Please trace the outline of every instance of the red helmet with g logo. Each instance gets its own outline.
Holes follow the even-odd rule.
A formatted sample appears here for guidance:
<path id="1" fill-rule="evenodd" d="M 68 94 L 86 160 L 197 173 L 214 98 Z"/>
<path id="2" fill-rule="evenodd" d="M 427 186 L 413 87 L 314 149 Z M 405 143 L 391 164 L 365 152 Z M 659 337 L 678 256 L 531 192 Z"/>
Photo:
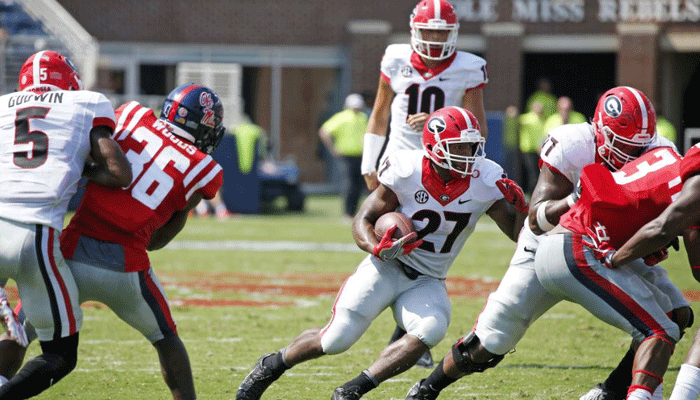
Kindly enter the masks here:
<path id="1" fill-rule="evenodd" d="M 411 37 L 411 44 L 414 51 L 424 58 L 432 60 L 442 60 L 450 57 L 455 51 L 459 25 L 453 6 L 448 2 L 444 0 L 422 0 L 416 6 L 413 11 L 410 19 Z M 444 30 L 448 32 L 446 41 L 428 41 L 424 36 L 424 30 Z"/>
<path id="2" fill-rule="evenodd" d="M 43 91 L 60 90 L 82 90 L 83 86 L 82 81 L 73 63 L 66 57 L 60 53 L 53 51 L 41 51 L 32 55 L 25 61 L 20 70 L 19 79 L 19 90 Z"/>
<path id="3" fill-rule="evenodd" d="M 647 97 L 640 91 L 632 87 L 620 86 L 609 90 L 602 95 L 598 102 L 593 120 L 598 154 L 613 170 L 618 170 L 627 163 L 639 157 L 655 139 L 656 119 L 656 114 L 653 106 Z"/>
<path id="4" fill-rule="evenodd" d="M 484 146 L 485 140 L 480 132 L 479 122 L 471 112 L 459 107 L 445 107 L 432 113 L 424 126 L 422 140 L 424 150 L 428 158 L 437 165 L 450 171 L 453 177 L 460 178 L 476 174 L 480 161 L 485 157 Z M 471 155 L 461 154 L 453 152 L 452 144 L 471 144 Z"/>

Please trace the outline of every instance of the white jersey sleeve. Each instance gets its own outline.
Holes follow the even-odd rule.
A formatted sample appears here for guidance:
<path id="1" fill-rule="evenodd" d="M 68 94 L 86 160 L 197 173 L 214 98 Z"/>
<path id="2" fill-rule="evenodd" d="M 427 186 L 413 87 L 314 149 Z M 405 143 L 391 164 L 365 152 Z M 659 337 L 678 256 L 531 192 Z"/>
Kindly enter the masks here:
<path id="1" fill-rule="evenodd" d="M 408 44 L 394 44 L 387 47 L 381 63 L 381 75 L 390 85 L 395 94 L 391 107 L 391 121 L 388 145 L 384 154 L 387 155 L 399 149 L 421 149 L 421 132 L 414 131 L 406 122 L 408 116 L 421 112 L 429 114 L 446 106 L 461 106 L 464 96 L 467 91 L 485 86 L 488 80 L 485 60 L 470 53 L 458 51 L 450 58 L 432 69 L 428 69 Z"/>
<path id="2" fill-rule="evenodd" d="M 583 167 L 595 162 L 595 155 L 596 149 L 595 138 L 592 126 L 588 123 L 583 123 L 579 124 L 569 124 L 560 126 L 551 130 L 542 148 L 540 156 L 542 162 L 546 164 L 556 172 L 567 178 L 572 184 L 576 185 L 580 177 Z"/>
<path id="3" fill-rule="evenodd" d="M 670 147 L 678 154 L 680 154 L 676 146 L 673 142 L 666 138 L 657 134 L 654 139 L 652 143 L 652 144 L 649 145 L 648 149 L 652 149 L 658 147 Z"/>
<path id="4" fill-rule="evenodd" d="M 457 191 L 445 190 L 443 183 L 436 183 L 428 172 L 430 165 L 422 151 L 410 151 L 400 150 L 388 156 L 380 167 L 378 174 L 379 181 L 395 193 L 399 201 L 398 211 L 411 218 L 420 238 L 424 241 L 422 245 L 407 255 L 400 256 L 399 260 L 424 274 L 442 279 L 446 278 L 447 272 L 469 236 L 474 231 L 477 221 L 491 206 L 503 196 L 494 183 L 503 176 L 503 169 L 492 161 L 483 160 L 478 177 L 464 180 L 462 188 Z"/>
<path id="5" fill-rule="evenodd" d="M 60 231 L 70 198 L 74 195 L 90 150 L 90 131 L 97 126 L 106 126 L 112 131 L 116 125 L 112 104 L 104 95 L 90 91 L 54 91 L 38 94 L 26 91 L 13 93 L 0 97 L 0 146 L 3 150 L 0 154 L 0 217 L 20 222 L 46 225 Z"/>

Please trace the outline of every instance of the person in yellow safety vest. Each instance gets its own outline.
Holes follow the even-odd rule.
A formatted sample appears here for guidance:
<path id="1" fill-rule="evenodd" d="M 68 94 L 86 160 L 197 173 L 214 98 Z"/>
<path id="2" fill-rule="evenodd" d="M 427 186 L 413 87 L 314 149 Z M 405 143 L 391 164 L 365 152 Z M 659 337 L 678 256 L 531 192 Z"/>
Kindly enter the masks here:
<path id="1" fill-rule="evenodd" d="M 346 97 L 344 110 L 335 114 L 323 124 L 319 130 L 319 135 L 325 146 L 334 157 L 342 157 L 346 167 L 348 182 L 347 189 L 345 193 L 344 210 L 346 218 L 352 218 L 355 214 L 357 206 L 364 184 L 361 167 L 364 134 L 367 128 L 368 118 L 365 112 L 365 102 L 361 95 L 353 93 Z"/>
<path id="2" fill-rule="evenodd" d="M 568 124 L 587 123 L 587 118 L 582 114 L 573 110 L 573 102 L 568 96 L 561 96 L 557 102 L 557 113 L 550 116 L 545 120 L 544 129 L 544 133 L 548 133 L 552 129 L 561 125 Z"/>
<path id="3" fill-rule="evenodd" d="M 520 115 L 519 120 L 520 127 L 519 134 L 519 144 L 521 153 L 523 178 L 522 179 L 523 188 L 527 193 L 531 193 L 535 186 L 539 175 L 538 160 L 539 162 L 539 150 L 546 136 L 544 130 L 544 126 L 545 118 L 543 114 L 543 106 L 541 102 L 537 101 L 532 103 L 530 111 L 524 114 Z"/>
<path id="4" fill-rule="evenodd" d="M 234 128 L 233 132 L 236 136 L 236 140 L 238 152 L 239 166 L 240 170 L 243 174 L 247 174 L 251 172 L 254 161 L 255 150 L 257 146 L 258 158 L 262 160 L 267 158 L 267 135 L 264 129 L 250 120 L 250 118 L 244 115 L 241 122 Z"/>
<path id="5" fill-rule="evenodd" d="M 678 145 L 676 141 L 677 137 L 676 130 L 672 123 L 669 121 L 658 112 L 657 113 L 657 121 L 656 130 L 657 134 L 671 141 L 675 144 Z"/>
<path id="6" fill-rule="evenodd" d="M 526 110 L 531 110 L 534 102 L 537 101 L 541 103 L 543 108 L 543 114 L 545 119 L 557 112 L 557 98 L 552 93 L 552 85 L 549 79 L 543 77 L 538 80 L 537 87 L 538 88 L 528 99 L 526 103 Z"/>
<path id="7" fill-rule="evenodd" d="M 241 116 L 241 122 L 234 128 L 233 132 L 227 130 L 225 134 L 235 134 L 239 168 L 242 174 L 247 174 L 251 173 L 254 163 L 255 157 L 255 149 L 257 145 L 259 159 L 265 159 L 267 156 L 267 134 L 263 128 L 253 123 L 246 114 Z M 195 209 L 195 215 L 200 216 L 208 216 L 211 209 L 218 220 L 224 221 L 229 219 L 231 215 L 223 200 L 220 189 L 212 200 L 202 200 Z"/>

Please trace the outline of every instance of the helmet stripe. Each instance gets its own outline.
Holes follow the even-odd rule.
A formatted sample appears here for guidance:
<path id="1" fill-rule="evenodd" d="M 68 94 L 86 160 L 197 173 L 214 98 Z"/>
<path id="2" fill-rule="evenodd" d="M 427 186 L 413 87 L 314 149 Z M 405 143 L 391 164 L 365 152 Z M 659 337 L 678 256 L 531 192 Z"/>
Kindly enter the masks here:
<path id="1" fill-rule="evenodd" d="M 43 55 L 46 51 L 43 51 L 36 53 L 33 60 L 32 69 L 33 79 L 32 86 L 36 86 L 41 84 L 40 73 L 40 61 Z"/>
<path id="2" fill-rule="evenodd" d="M 459 107 L 452 107 L 458 110 L 462 115 L 466 123 L 467 127 L 467 129 L 474 129 L 474 127 L 471 120 L 466 112 L 463 108 Z"/>
<path id="3" fill-rule="evenodd" d="M 438 20 L 441 19 L 441 0 L 435 0 L 433 1 L 434 13 L 434 18 Z"/>
<path id="4" fill-rule="evenodd" d="M 188 93 L 197 88 L 201 87 L 202 85 L 192 84 L 176 95 L 177 96 L 173 99 L 173 103 L 171 107 L 170 113 L 168 116 L 168 120 L 172 121 L 174 120 L 176 111 L 180 104 L 182 100 Z"/>
<path id="5" fill-rule="evenodd" d="M 646 135 L 649 123 L 648 122 L 648 111 L 645 103 L 642 97 L 639 92 L 635 89 L 631 87 L 625 86 L 625 88 L 629 90 L 634 96 L 638 103 L 641 111 L 642 117 L 642 122 L 643 126 L 641 128 L 641 133 Z"/>

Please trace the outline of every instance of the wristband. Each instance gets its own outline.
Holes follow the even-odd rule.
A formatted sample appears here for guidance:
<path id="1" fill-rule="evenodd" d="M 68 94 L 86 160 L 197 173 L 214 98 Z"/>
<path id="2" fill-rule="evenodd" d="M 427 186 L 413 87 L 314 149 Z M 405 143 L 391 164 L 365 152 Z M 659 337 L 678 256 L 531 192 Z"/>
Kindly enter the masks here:
<path id="1" fill-rule="evenodd" d="M 566 200 L 569 207 L 570 208 L 571 208 L 575 205 L 576 201 L 574 198 L 574 194 L 573 193 L 566 197 Z"/>
<path id="2" fill-rule="evenodd" d="M 536 221 L 538 226 L 542 231 L 547 232 L 553 229 L 555 226 L 550 223 L 547 219 L 545 214 L 546 210 L 546 205 L 550 202 L 548 200 L 541 203 L 538 207 L 536 215 Z"/>
<path id="3" fill-rule="evenodd" d="M 382 136 L 368 132 L 364 134 L 363 143 L 363 151 L 361 167 L 362 176 L 372 172 L 375 172 L 377 168 L 377 162 L 381 151 L 385 141 L 386 136 Z"/>

